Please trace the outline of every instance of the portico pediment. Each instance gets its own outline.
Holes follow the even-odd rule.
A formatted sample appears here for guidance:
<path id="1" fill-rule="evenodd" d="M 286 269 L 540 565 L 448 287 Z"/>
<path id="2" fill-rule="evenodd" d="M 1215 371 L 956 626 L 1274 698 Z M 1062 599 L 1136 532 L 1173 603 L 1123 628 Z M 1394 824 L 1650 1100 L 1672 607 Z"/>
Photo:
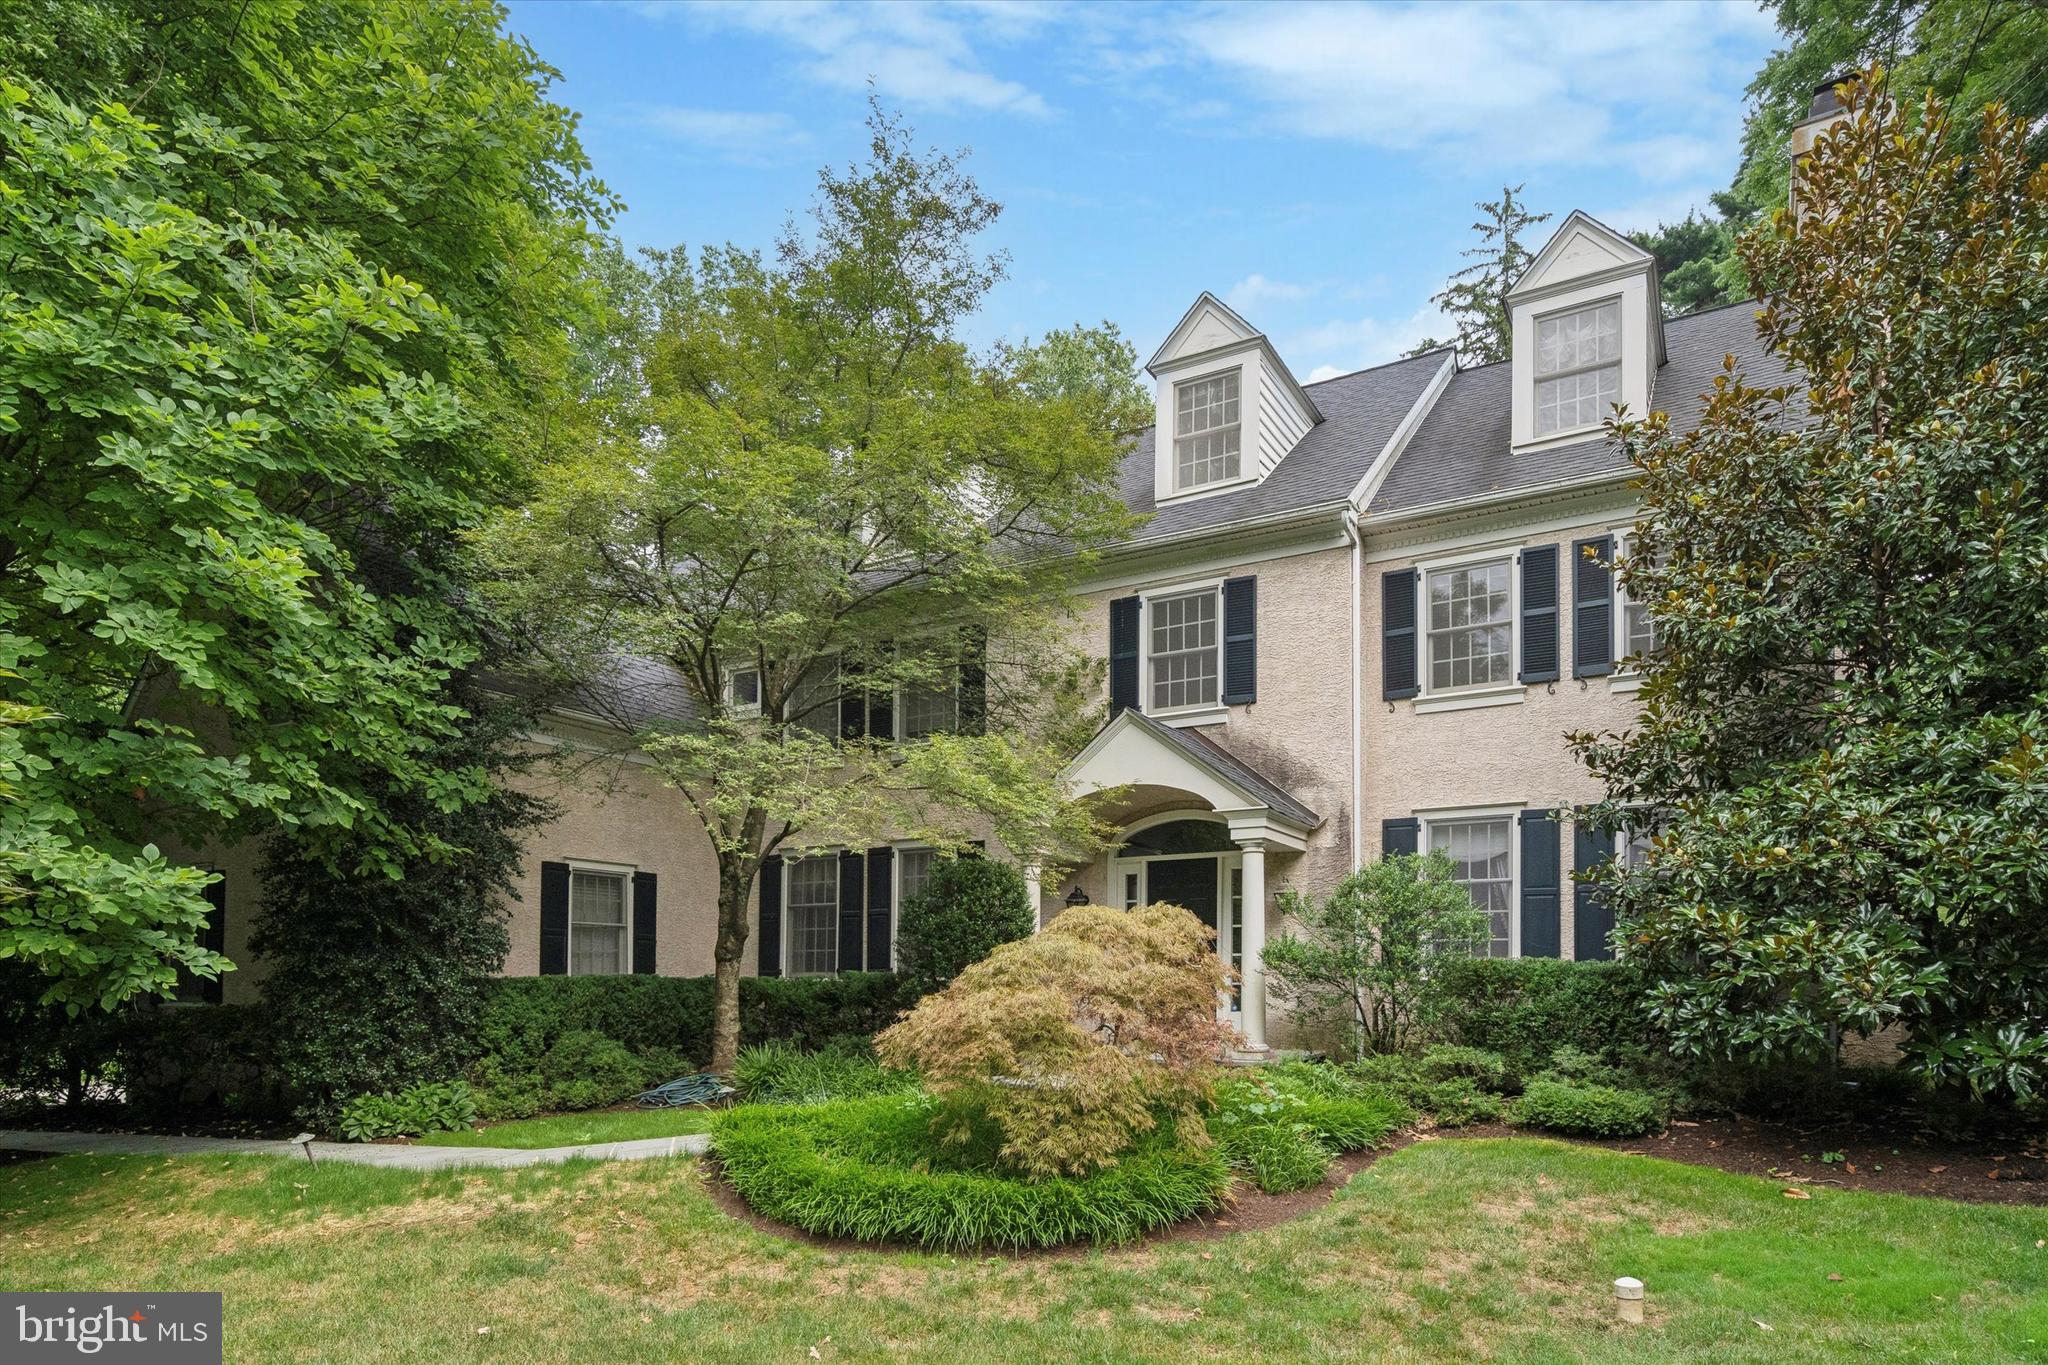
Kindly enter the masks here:
<path id="1" fill-rule="evenodd" d="M 1306 836 L 1323 822 L 1318 814 L 1225 749 L 1192 730 L 1169 727 L 1134 710 L 1125 710 L 1109 721 L 1065 771 L 1069 791 L 1076 796 L 1125 787 L 1167 788 L 1187 794 L 1195 803 L 1227 816 L 1234 837 L 1257 839 L 1295 850 L 1305 847 Z"/>

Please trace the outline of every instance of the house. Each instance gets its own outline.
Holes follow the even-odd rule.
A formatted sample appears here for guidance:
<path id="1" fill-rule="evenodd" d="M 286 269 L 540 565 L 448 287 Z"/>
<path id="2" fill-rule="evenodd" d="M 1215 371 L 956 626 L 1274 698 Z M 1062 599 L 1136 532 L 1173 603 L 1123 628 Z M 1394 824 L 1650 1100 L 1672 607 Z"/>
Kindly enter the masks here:
<path id="1" fill-rule="evenodd" d="M 1600 428 L 1612 404 L 1668 411 L 1683 430 L 1728 355 L 1761 384 L 1784 378 L 1756 340 L 1751 304 L 1665 319 L 1652 257 L 1582 212 L 1567 217 L 1511 291 L 1512 359 L 1463 369 L 1445 349 L 1312 384 L 1300 383 L 1268 336 L 1212 294 L 1201 294 L 1151 357 L 1157 420 L 1125 457 L 1121 495 L 1148 519 L 1098 560 L 1075 625 L 1077 643 L 1107 661 L 1112 716 L 1069 769 L 1076 790 L 1114 790 L 1119 846 L 1081 869 L 1028 869 L 1045 921 L 1071 901 L 1181 903 L 1218 928 L 1218 949 L 1243 975 L 1231 1016 L 1254 1049 L 1268 1040 L 1262 949 L 1279 891 L 1325 892 L 1346 872 L 1383 852 L 1442 848 L 1492 924 L 1485 952 L 1501 956 L 1605 957 L 1608 919 L 1570 874 L 1617 852 L 1574 822 L 1572 811 L 1601 793 L 1566 750 L 1566 732 L 1626 726 L 1635 705 L 1629 659 L 1654 643 L 1655 621 L 1621 591 L 1611 567 L 1635 517 L 1626 461 Z M 506 973 L 709 973 L 717 882 L 711 847 L 678 798 L 628 752 L 605 784 L 560 787 L 561 818 L 532 835 Z M 888 967 L 897 908 L 930 871 L 932 851 L 904 843 L 768 864 L 759 881 L 750 963 L 762 975 Z M 573 752 L 609 752 L 647 719 L 688 715 L 682 685 L 658 666 L 625 659 L 549 725 L 549 740 Z M 246 968 L 227 979 L 227 999 L 252 997 L 262 967 L 243 952 L 259 889 L 250 850 L 229 848 L 205 860 L 222 871 L 220 942 Z M 890 698 L 887 724 L 908 735 L 957 723 L 964 698 L 935 693 Z M 741 705 L 756 681 L 739 672 L 729 682 Z"/>

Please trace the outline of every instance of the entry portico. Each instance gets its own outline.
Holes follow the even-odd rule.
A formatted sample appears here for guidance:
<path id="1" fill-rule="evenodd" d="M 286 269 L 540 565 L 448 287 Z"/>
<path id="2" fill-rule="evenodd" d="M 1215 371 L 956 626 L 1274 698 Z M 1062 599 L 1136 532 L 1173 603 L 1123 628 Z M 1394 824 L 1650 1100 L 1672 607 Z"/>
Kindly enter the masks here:
<path id="1" fill-rule="evenodd" d="M 1219 955 L 1240 973 L 1240 988 L 1231 1013 L 1250 1051 L 1266 1048 L 1266 999 L 1263 964 L 1268 902 L 1267 856 L 1290 857 L 1301 852 L 1323 818 L 1198 730 L 1174 727 L 1127 708 L 1111 719 L 1069 767 L 1065 776 L 1072 795 L 1116 792 L 1106 816 L 1126 816 L 1117 846 L 1106 855 L 1106 901 L 1128 908 L 1158 900 L 1182 905 L 1216 929 Z"/>

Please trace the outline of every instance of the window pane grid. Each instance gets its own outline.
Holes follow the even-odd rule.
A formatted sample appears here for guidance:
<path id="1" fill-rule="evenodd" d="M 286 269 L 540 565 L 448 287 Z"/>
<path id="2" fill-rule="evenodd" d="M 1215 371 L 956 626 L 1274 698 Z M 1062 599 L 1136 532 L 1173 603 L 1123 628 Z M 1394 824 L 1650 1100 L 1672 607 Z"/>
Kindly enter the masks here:
<path id="1" fill-rule="evenodd" d="M 571 874 L 569 914 L 570 972 L 575 975 L 622 974 L 626 968 L 625 878 L 621 874 L 574 869 Z"/>
<path id="2" fill-rule="evenodd" d="M 1510 587 L 1511 564 L 1504 560 L 1481 565 L 1431 572 L 1428 577 L 1430 688 L 1435 692 L 1512 681 Z"/>
<path id="3" fill-rule="evenodd" d="M 1218 596 L 1213 590 L 1151 600 L 1150 659 L 1152 710 L 1159 711 L 1215 703 L 1219 692 Z"/>
<path id="4" fill-rule="evenodd" d="M 1476 906 L 1488 915 L 1490 925 L 1485 955 L 1493 957 L 1513 956 L 1513 931 L 1512 908 L 1513 880 L 1509 841 L 1512 820 L 1506 816 L 1479 820 L 1436 822 L 1429 824 L 1429 846 L 1432 851 L 1443 851 L 1453 863 L 1453 880 L 1466 888 Z"/>
<path id="5" fill-rule="evenodd" d="M 930 849 L 898 849 L 899 906 L 922 891 L 928 882 L 933 864 L 934 854 Z"/>
<path id="6" fill-rule="evenodd" d="M 901 731 L 904 738 L 917 738 L 936 733 L 949 733 L 957 729 L 958 704 L 956 687 L 950 683 L 943 687 L 910 684 L 903 687 L 901 702 Z"/>
<path id="7" fill-rule="evenodd" d="M 1182 384 L 1176 387 L 1175 439 L 1176 489 L 1185 489 L 1238 476 L 1241 468 L 1239 373 L 1235 371 Z"/>
<path id="8" fill-rule="evenodd" d="M 1537 322 L 1536 401 L 1536 433 L 1542 435 L 1599 423 L 1619 396 L 1620 327 L 1618 302 L 1609 302 Z"/>
<path id="9" fill-rule="evenodd" d="M 790 971 L 792 975 L 832 974 L 837 967 L 838 860 L 830 856 L 803 859 L 788 866 L 785 915 Z"/>

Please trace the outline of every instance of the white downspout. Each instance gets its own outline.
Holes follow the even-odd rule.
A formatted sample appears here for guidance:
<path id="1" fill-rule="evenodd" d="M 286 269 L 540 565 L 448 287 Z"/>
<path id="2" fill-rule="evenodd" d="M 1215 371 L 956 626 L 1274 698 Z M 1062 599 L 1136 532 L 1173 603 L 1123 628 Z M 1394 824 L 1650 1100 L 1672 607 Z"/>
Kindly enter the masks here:
<path id="1" fill-rule="evenodd" d="M 1352 871 L 1360 871 L 1364 862 L 1362 851 L 1362 779 L 1363 775 L 1361 693 L 1362 645 L 1360 625 L 1362 562 L 1362 535 L 1359 529 L 1357 515 L 1355 510 L 1347 513 L 1345 527 L 1351 550 L 1349 623 L 1351 651 L 1350 679 L 1351 697 L 1351 795 L 1350 850 Z"/>

